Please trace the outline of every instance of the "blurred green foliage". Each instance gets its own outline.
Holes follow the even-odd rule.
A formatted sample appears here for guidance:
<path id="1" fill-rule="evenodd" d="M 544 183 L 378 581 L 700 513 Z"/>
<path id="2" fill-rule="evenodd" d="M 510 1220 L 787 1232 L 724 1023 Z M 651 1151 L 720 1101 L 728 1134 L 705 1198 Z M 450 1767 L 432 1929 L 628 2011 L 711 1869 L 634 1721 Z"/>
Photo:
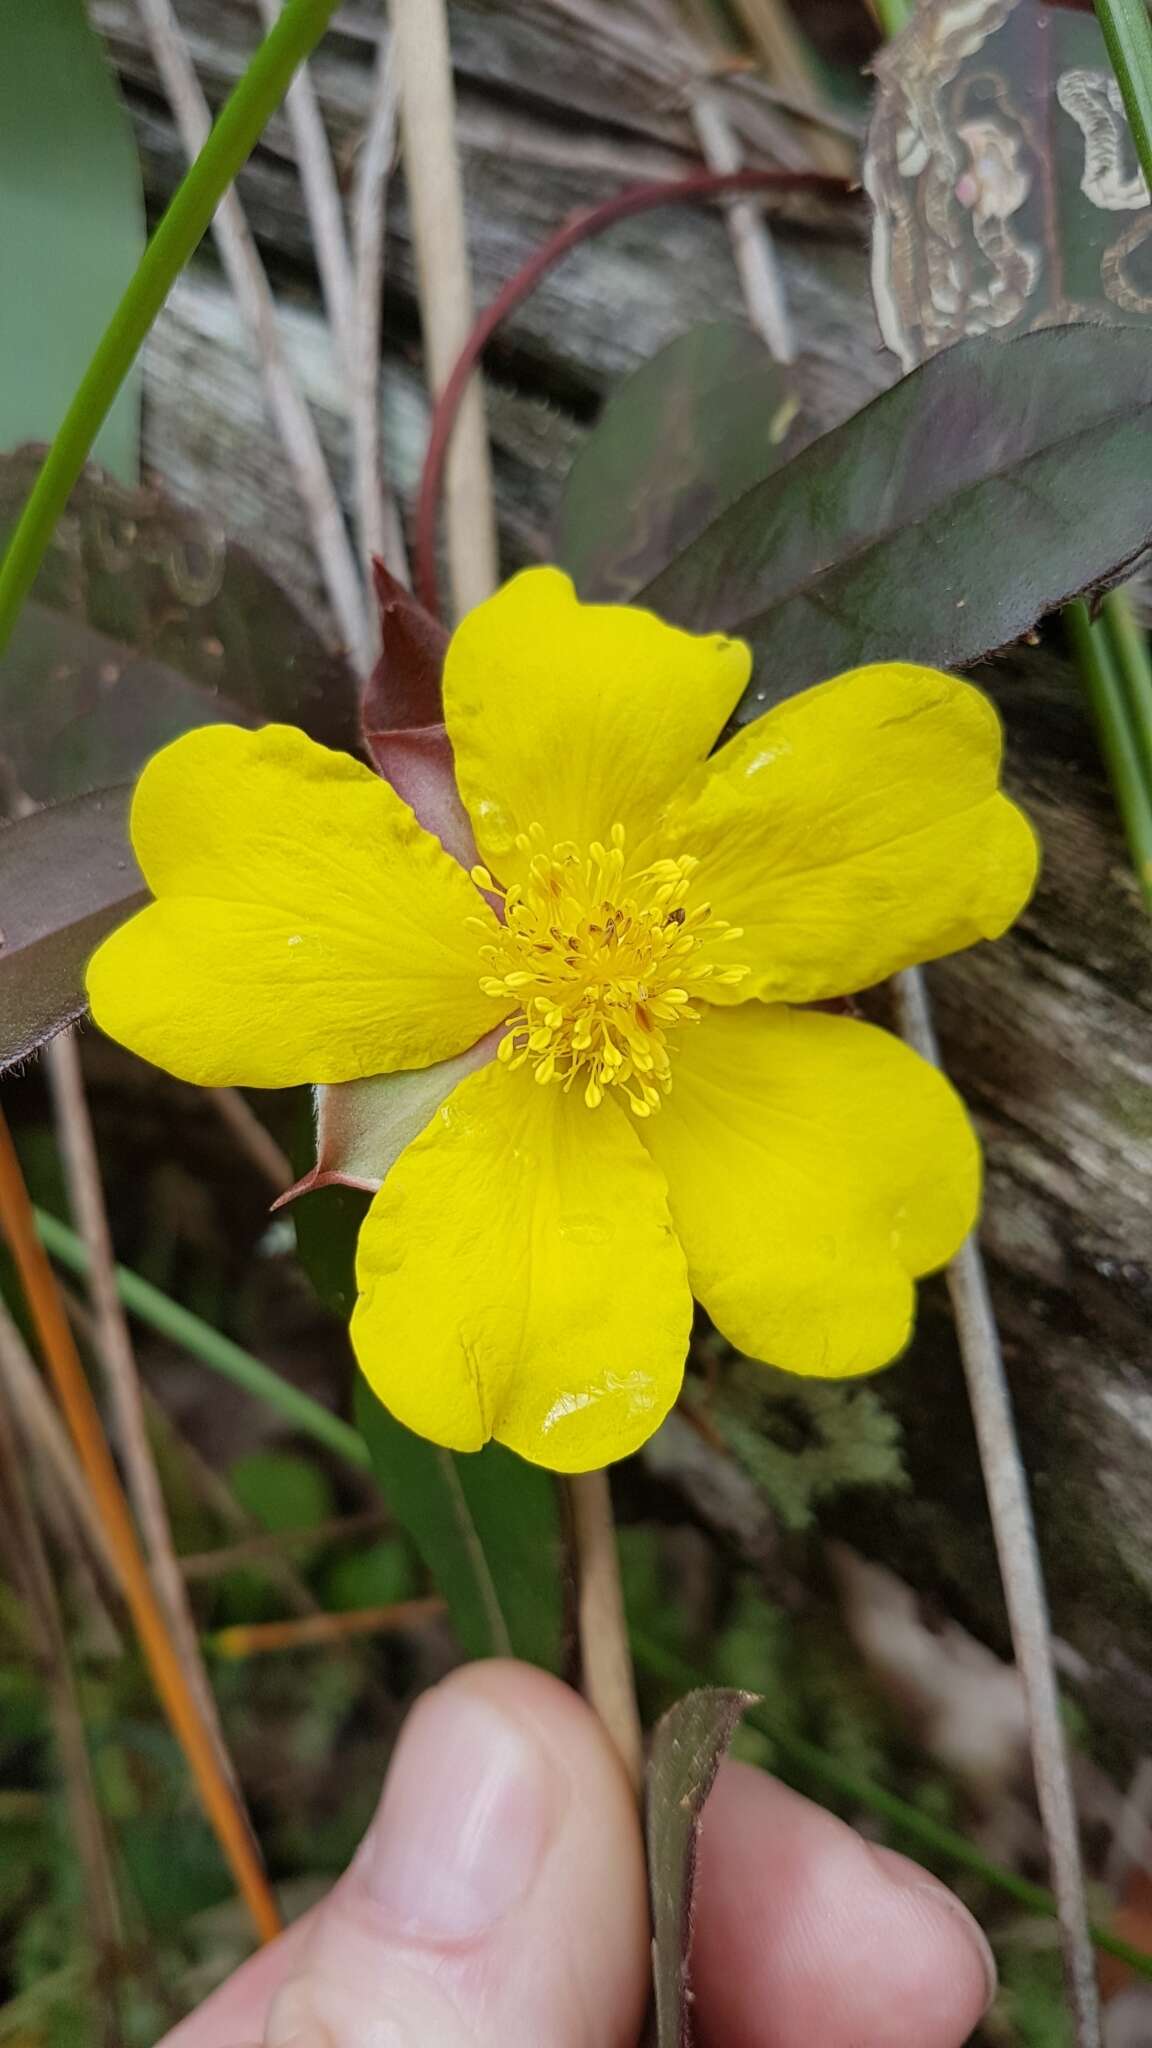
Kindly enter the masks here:
<path id="1" fill-rule="evenodd" d="M 0 450 L 30 441 L 50 441 L 145 246 L 144 199 L 134 136 L 99 37 L 89 25 L 84 0 L 36 0 L 36 4 L 5 8 L 0 86 L 0 270 L 5 280 L 4 320 L 0 328 Z M 132 373 L 96 441 L 93 455 L 127 485 L 138 479 L 140 375 Z"/>

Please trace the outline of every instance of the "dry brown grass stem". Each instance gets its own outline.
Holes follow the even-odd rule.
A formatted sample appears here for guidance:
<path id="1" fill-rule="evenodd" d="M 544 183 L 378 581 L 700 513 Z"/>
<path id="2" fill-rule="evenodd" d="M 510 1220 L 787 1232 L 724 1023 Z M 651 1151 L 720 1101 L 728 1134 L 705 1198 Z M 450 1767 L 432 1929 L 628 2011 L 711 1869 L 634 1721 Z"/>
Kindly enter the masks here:
<path id="1" fill-rule="evenodd" d="M 218 1087 L 205 1090 L 207 1097 L 239 1146 L 276 1194 L 283 1193 L 296 1178 L 287 1155 L 240 1092 L 233 1088 Z"/>
<path id="2" fill-rule="evenodd" d="M 856 167 L 856 153 L 851 144 L 824 124 L 827 111 L 823 103 L 810 55 L 786 0 L 734 0 L 751 41 L 763 61 L 766 75 L 798 111 L 810 117 L 814 125 L 806 137 L 812 166 L 839 175 L 851 175 Z"/>
<path id="3" fill-rule="evenodd" d="M 8 1554 L 12 1580 L 23 1599 L 33 1654 L 41 1670 L 55 1734 L 70 1819 L 71 1837 L 83 1877 L 84 1901 L 90 1929 L 95 1977 L 90 2000 L 96 2040 L 102 2048 L 118 2048 L 122 2038 L 115 1994 L 116 1975 L 124 1939 L 113 1859 L 97 1795 L 84 1729 L 81 1705 L 53 1575 L 23 1463 L 23 1449 L 6 1398 L 0 1398 L 0 1540 Z"/>
<path id="4" fill-rule="evenodd" d="M 1016 1662 L 1025 1691 L 1034 1774 L 1056 1901 L 1066 1979 L 1080 2048 L 1100 2048 L 1101 2026 L 1094 1950 L 1089 1926 L 1077 1813 L 1055 1668 L 1050 1617 L 1027 1480 L 1020 1454 L 1000 1339 L 979 1243 L 972 1235 L 954 1259 L 947 1276 L 1005 1596 Z M 919 1055 L 938 1067 L 941 1063 L 923 971 L 913 968 L 895 977 L 900 1033 Z"/>
<path id="5" fill-rule="evenodd" d="M 56 1512 L 52 1522 L 53 1531 L 63 1541 L 60 1524 L 69 1516 L 99 1574 L 103 1598 L 119 1598 L 119 1582 L 115 1561 L 61 1417 L 19 1329 L 5 1305 L 0 1300 L 0 1385 L 16 1422 L 16 1427 L 44 1485 L 45 1514 L 52 1500 Z"/>
<path id="6" fill-rule="evenodd" d="M 797 347 L 772 237 L 758 201 L 736 197 L 722 201 L 736 267 L 750 322 L 778 362 L 787 365 L 796 361 Z M 692 105 L 693 122 L 705 160 L 712 171 L 729 174 L 743 168 L 742 153 L 718 93 L 707 88 L 696 95 Z"/>
<path id="7" fill-rule="evenodd" d="M 240 1624 L 220 1630 L 208 1640 L 215 1655 L 237 1661 L 263 1654 L 344 1643 L 355 1637 L 417 1628 L 446 1614 L 446 1603 L 439 1596 L 427 1596 L 366 1609 L 329 1612 L 268 1623 Z"/>
<path id="8" fill-rule="evenodd" d="M 191 1770 L 204 1807 L 261 1939 L 272 1939 L 280 1930 L 280 1918 L 248 1826 L 203 1720 L 155 1592 L 73 1335 L 55 1275 L 38 1235 L 29 1196 L 6 1120 L 0 1111 L 0 1219 L 47 1368 L 116 1562 L 126 1599 L 157 1691 Z"/>
<path id="9" fill-rule="evenodd" d="M 370 576 L 372 556 L 380 556 L 398 580 L 409 582 L 407 550 L 395 499 L 387 483 L 381 448 L 379 378 L 387 193 L 397 140 L 398 91 L 395 52 L 391 41 L 380 42 L 368 116 L 357 159 L 353 199 L 354 341 L 350 388 L 358 527 L 365 570 Z"/>
<path id="10" fill-rule="evenodd" d="M 44 1053 L 73 1220 L 88 1253 L 88 1288 L 93 1344 L 103 1372 L 128 1491 L 160 1603 L 221 1768 L 231 1782 L 238 1808 L 244 1805 L 199 1646 L 199 1636 L 176 1551 L 148 1428 L 141 1383 L 128 1323 L 117 1287 L 114 1250 L 76 1035 L 69 1029 L 49 1042 Z"/>
<path id="11" fill-rule="evenodd" d="M 257 248 L 234 187 L 224 196 L 213 222 L 213 233 L 246 328 L 260 364 L 269 401 L 310 524 L 313 542 L 337 625 L 352 658 L 366 675 L 375 655 L 366 595 L 313 417 L 281 343 L 274 300 Z M 186 155 L 191 160 L 201 148 L 211 125 L 210 114 L 171 0 L 138 0 L 152 55 L 167 94 Z"/>
<path id="12" fill-rule="evenodd" d="M 607 1471 L 599 1470 L 570 1476 L 566 1482 L 572 1518 L 577 1581 L 577 1607 L 581 1661 L 582 1692 L 603 1723 L 620 1756 L 632 1786 L 639 1797 L 644 1777 L 644 1747 L 620 1576 L 617 1536 Z"/>
<path id="13" fill-rule="evenodd" d="M 392 0 L 391 14 L 398 65 L 405 172 L 417 259 L 428 385 L 434 397 L 443 389 L 473 325 L 473 301 L 466 239 L 462 182 L 455 133 L 455 101 L 445 0 Z M 446 468 L 445 515 L 450 579 L 457 613 L 464 613 L 492 593 L 499 573 L 490 461 L 482 386 L 475 376 L 461 405 Z"/>

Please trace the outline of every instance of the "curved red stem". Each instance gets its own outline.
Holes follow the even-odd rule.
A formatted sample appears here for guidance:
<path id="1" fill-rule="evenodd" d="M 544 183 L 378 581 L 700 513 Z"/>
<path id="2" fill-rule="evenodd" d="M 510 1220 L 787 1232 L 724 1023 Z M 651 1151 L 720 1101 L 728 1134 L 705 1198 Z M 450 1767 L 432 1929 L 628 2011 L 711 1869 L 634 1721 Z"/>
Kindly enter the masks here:
<path id="1" fill-rule="evenodd" d="M 805 189 L 841 194 L 851 189 L 850 180 L 824 173 L 748 169 L 729 173 L 697 172 L 680 179 L 645 182 L 628 188 L 614 198 L 576 215 L 540 246 L 478 318 L 434 407 L 418 498 L 414 551 L 417 595 L 432 614 L 439 615 L 435 552 L 437 516 L 446 456 L 463 393 L 488 342 L 505 317 L 529 295 L 543 276 L 575 246 L 621 219 L 663 206 L 735 192 L 771 189 Z"/>

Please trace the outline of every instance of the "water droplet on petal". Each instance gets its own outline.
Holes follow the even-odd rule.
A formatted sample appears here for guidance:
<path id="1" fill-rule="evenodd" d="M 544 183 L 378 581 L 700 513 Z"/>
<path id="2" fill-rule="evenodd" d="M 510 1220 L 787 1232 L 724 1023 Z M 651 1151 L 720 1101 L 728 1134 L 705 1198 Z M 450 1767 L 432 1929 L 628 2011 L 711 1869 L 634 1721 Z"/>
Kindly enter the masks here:
<path id="1" fill-rule="evenodd" d="M 561 1217 L 559 1228 L 561 1236 L 571 1243 L 587 1247 L 600 1247 L 608 1244 L 615 1233 L 612 1224 L 601 1215 L 589 1212 L 574 1212 Z"/>
<path id="2" fill-rule="evenodd" d="M 462 1109 L 452 1096 L 441 1104 L 438 1113 L 443 1125 L 457 1139 L 467 1137 L 474 1128 L 474 1117 L 468 1110 Z"/>
<path id="3" fill-rule="evenodd" d="M 474 813 L 478 836 L 488 848 L 495 852 L 505 852 L 514 845 L 516 834 L 514 822 L 502 805 L 492 799 L 481 799 L 477 805 Z"/>

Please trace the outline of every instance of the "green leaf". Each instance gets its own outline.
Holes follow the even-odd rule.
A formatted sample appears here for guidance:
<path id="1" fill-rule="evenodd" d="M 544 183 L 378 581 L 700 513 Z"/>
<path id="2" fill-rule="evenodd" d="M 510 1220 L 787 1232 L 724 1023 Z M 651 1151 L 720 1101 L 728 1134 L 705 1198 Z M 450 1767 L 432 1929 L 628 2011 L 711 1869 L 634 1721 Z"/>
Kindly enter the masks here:
<path id="1" fill-rule="evenodd" d="M 253 1451 L 230 1466 L 228 1484 L 243 1508 L 270 1534 L 316 1527 L 334 1514 L 335 1508 L 331 1487 L 325 1473 L 312 1461 L 282 1450 Z"/>
<path id="2" fill-rule="evenodd" d="M 323 1604 L 328 1610 L 343 1611 L 388 1606 L 419 1596 L 422 1586 L 412 1548 L 402 1536 L 385 1537 L 336 1559 L 325 1570 L 323 1586 Z"/>
<path id="3" fill-rule="evenodd" d="M 694 2041 L 689 1970 L 697 1841 L 702 1811 L 737 1724 L 756 1696 L 737 1690 L 700 1689 L 679 1700 L 660 1720 L 653 1735 L 646 1777 L 646 1829 L 653 1932 L 653 1968 L 656 2013 L 655 2048 L 691 2048 Z"/>
<path id="4" fill-rule="evenodd" d="M 315 1146 L 313 1110 L 303 1104 L 314 1096 L 323 1102 L 323 1091 L 316 1090 L 304 1097 L 292 1135 L 291 1150 L 294 1167 L 304 1175 L 295 1185 L 303 1191 L 293 1199 L 290 1210 L 300 1262 L 320 1301 L 345 1323 L 350 1317 L 356 1301 L 355 1255 L 360 1227 L 371 1201 L 370 1193 L 359 1187 L 328 1180 L 312 1180 L 317 1169 L 308 1170 Z"/>
<path id="5" fill-rule="evenodd" d="M 153 1929 L 171 1931 L 185 1927 L 195 1916 L 229 1897 L 231 1888 L 227 1871 L 210 1828 L 195 1811 L 181 1811 L 178 1819 L 171 1813 L 135 1813 L 118 1822 L 117 1847 L 124 1858 L 134 1895 Z"/>
<path id="6" fill-rule="evenodd" d="M 386 1503 L 414 1542 L 448 1606 L 455 1631 L 469 1657 L 513 1655 L 558 1672 L 565 1662 L 566 1614 L 559 1490 L 555 1477 L 494 1443 L 475 1454 L 455 1454 L 415 1436 L 392 1417 L 361 1377 L 356 1388 L 356 1411 Z M 422 1371 L 421 1360 L 411 1360 L 410 1370 Z"/>
<path id="7" fill-rule="evenodd" d="M 145 238 L 143 191 L 133 134 L 99 41 L 86 19 L 84 0 L 36 0 L 5 8 L 0 73 L 0 263 L 6 283 L 0 338 L 0 447 L 54 437 L 90 356 L 142 254 Z M 140 379 L 135 373 L 121 392 L 95 444 L 95 453 L 123 482 L 134 483 L 138 470 Z"/>
<path id="8" fill-rule="evenodd" d="M 83 983 L 84 966 L 99 940 L 146 900 L 147 893 L 128 844 L 126 822 L 130 791 L 122 788 L 91 793 L 19 818 L 0 829 L 0 1069 L 29 1055 L 45 1039 L 83 1013 L 86 1005 Z"/>
<path id="9" fill-rule="evenodd" d="M 793 378 L 774 361 L 763 342 L 744 324 L 720 322 L 698 325 L 675 340 L 623 382 L 607 402 L 567 481 L 558 523 L 558 559 L 569 569 L 583 599 L 624 600 L 661 570 L 725 507 L 796 451 L 802 438 Z"/>
<path id="10" fill-rule="evenodd" d="M 687 629 L 728 632 L 752 641 L 759 663 L 736 719 L 745 722 L 788 694 L 861 664 L 890 658 L 961 668 L 1028 631 L 1040 616 L 1082 590 L 1108 584 L 1131 569 L 1152 541 L 1152 354 L 1144 331 L 1069 325 L 1009 340 L 979 339 L 948 348 L 736 501 L 633 598 Z"/>

